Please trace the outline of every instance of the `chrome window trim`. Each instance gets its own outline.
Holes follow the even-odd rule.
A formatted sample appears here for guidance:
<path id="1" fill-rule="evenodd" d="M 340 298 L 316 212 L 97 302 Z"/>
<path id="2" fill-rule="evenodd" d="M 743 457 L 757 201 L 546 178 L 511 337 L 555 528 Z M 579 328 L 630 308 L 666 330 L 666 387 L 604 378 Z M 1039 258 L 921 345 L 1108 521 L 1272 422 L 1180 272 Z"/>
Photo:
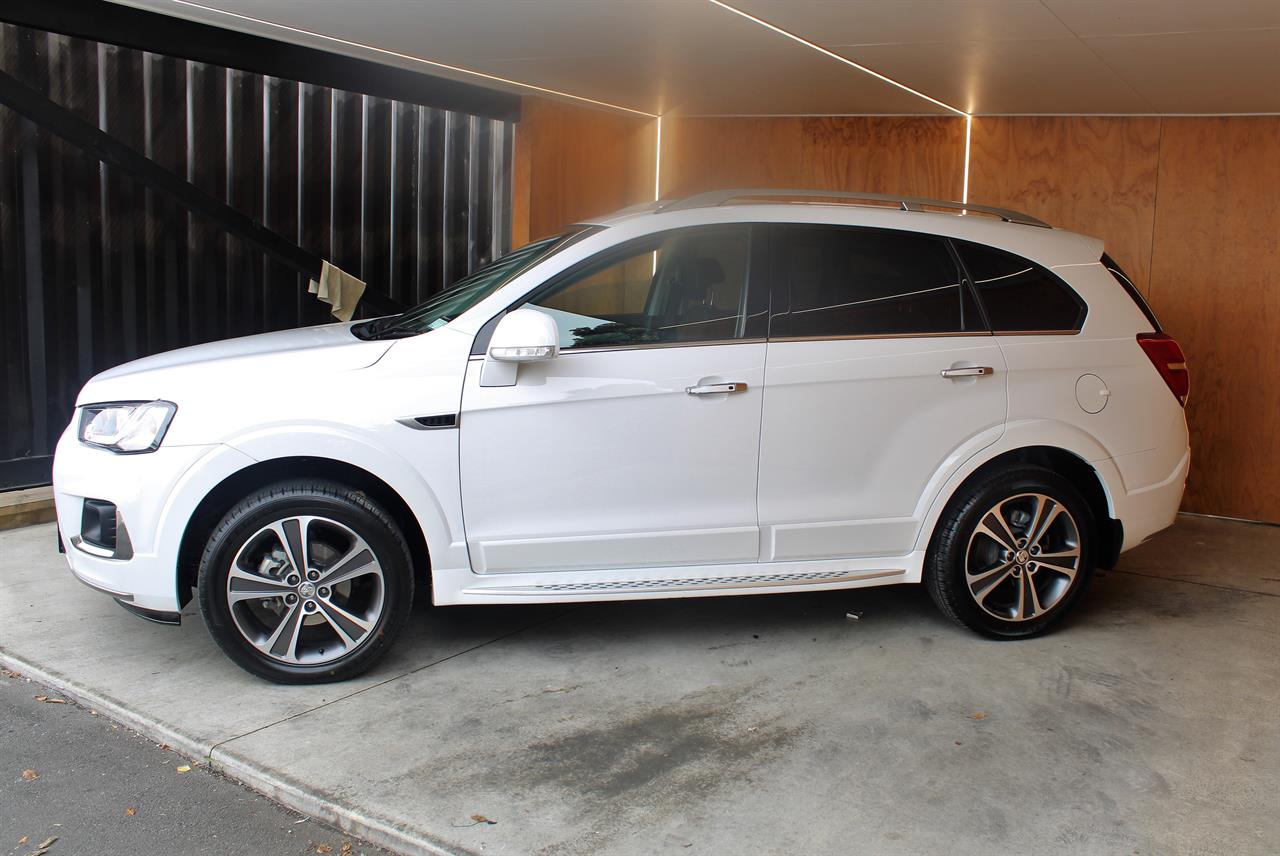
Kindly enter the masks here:
<path id="1" fill-rule="evenodd" d="M 618 345 L 606 347 L 578 348 L 562 348 L 555 360 L 572 354 L 659 349 L 702 347 L 712 347 L 732 345 L 757 344 L 767 343 L 768 339 L 760 337 L 745 339 L 728 339 L 688 342 L 674 342 L 640 343 L 632 345 Z M 484 360 L 486 356 L 482 354 L 471 354 L 468 361 Z"/>
<path id="2" fill-rule="evenodd" d="M 796 342 L 904 339 L 936 338 L 977 337 L 990 337 L 996 334 L 983 329 L 982 331 L 956 331 L 917 333 L 883 334 L 863 334 L 820 336 L 788 336 L 770 337 L 769 342 Z"/>
<path id="3" fill-rule="evenodd" d="M 727 339 L 685 342 L 638 343 L 633 345 L 619 345 L 604 347 L 578 348 L 562 348 L 558 356 L 563 356 L 581 353 L 625 351 L 648 349 L 661 349 L 699 347 L 713 347 L 718 346 L 766 343 L 767 339 L 762 337 L 747 339 Z"/>

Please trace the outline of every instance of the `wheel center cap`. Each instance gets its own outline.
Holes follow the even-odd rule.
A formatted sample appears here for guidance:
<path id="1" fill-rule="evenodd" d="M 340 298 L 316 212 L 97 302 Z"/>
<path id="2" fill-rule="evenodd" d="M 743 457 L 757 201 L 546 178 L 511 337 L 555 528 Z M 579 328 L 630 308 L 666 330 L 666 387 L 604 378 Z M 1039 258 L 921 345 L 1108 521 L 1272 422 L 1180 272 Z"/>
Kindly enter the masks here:
<path id="1" fill-rule="evenodd" d="M 1029 561 L 1030 555 L 1026 549 L 1018 550 L 1015 556 L 1015 563 L 1020 564 L 1024 564 Z"/>
<path id="2" fill-rule="evenodd" d="M 316 588 L 314 584 L 308 581 L 309 582 L 304 582 L 300 585 L 298 590 L 300 595 L 304 598 L 313 598 L 316 592 Z"/>

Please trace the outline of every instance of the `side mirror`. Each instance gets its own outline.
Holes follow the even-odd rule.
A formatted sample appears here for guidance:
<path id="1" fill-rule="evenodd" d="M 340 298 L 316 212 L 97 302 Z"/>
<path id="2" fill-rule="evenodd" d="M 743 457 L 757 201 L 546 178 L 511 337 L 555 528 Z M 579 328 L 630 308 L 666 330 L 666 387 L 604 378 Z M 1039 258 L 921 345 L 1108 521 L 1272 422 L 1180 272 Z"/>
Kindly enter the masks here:
<path id="1" fill-rule="evenodd" d="M 509 313 L 499 322 L 492 335 L 482 369 L 480 386 L 512 386 L 516 381 L 519 364 L 554 359 L 559 354 L 559 332 L 553 318 L 545 313 L 529 307 L 522 307 Z"/>

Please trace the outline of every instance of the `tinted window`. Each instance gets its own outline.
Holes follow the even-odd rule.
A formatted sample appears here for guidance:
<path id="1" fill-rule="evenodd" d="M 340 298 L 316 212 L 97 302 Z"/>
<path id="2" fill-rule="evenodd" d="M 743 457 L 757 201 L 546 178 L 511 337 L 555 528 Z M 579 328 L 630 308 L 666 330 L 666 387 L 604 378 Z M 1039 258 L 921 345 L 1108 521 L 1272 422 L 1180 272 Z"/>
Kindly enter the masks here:
<path id="1" fill-rule="evenodd" d="M 707 341 L 737 338 L 741 333 L 749 253 L 749 230 L 746 226 L 675 232 L 633 245 L 582 267 L 528 303 L 549 313 L 558 322 L 561 349 Z"/>
<path id="2" fill-rule="evenodd" d="M 786 226 L 776 229 L 775 279 L 781 289 L 782 312 L 776 316 L 772 336 L 842 336 L 956 332 L 982 329 L 982 322 L 943 239 L 916 233 L 823 226 Z"/>
<path id="3" fill-rule="evenodd" d="M 1143 313 L 1155 332 L 1162 332 L 1161 325 L 1145 299 L 1127 275 L 1111 257 L 1104 253 L 1100 261 L 1109 271 Z"/>
<path id="4" fill-rule="evenodd" d="M 973 282 L 992 329 L 998 331 L 1078 331 L 1083 325 L 1085 310 L 1083 302 L 1062 280 L 1044 268 L 1022 257 L 986 246 L 955 240 L 955 245 Z"/>

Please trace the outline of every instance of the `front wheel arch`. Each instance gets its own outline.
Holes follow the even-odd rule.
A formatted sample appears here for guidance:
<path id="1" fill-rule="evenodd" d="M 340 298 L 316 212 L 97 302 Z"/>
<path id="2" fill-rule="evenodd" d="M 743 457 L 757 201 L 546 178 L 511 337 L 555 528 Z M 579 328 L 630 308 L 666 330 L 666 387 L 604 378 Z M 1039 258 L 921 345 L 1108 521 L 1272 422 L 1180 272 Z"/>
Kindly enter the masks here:
<path id="1" fill-rule="evenodd" d="M 182 607 L 190 602 L 196 585 L 200 560 L 207 542 L 217 524 L 230 509 L 245 497 L 272 483 L 288 478 L 315 478 L 329 480 L 366 493 L 387 511 L 400 529 L 409 547 L 416 582 L 429 586 L 431 564 L 429 548 L 420 522 L 397 491 L 373 473 L 340 460 L 313 456 L 293 456 L 258 462 L 233 473 L 208 492 L 188 519 L 180 545 L 176 572 L 178 600 Z"/>

